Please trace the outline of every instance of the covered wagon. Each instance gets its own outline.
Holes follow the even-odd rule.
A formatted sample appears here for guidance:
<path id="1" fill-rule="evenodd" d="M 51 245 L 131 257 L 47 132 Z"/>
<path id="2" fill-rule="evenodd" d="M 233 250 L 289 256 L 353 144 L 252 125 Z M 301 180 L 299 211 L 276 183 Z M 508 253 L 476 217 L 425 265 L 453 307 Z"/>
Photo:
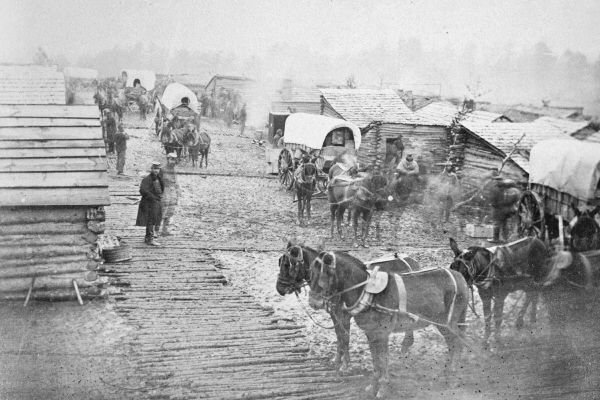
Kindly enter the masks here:
<path id="1" fill-rule="evenodd" d="M 277 172 L 280 181 L 283 186 L 290 188 L 293 182 L 293 173 L 303 152 L 311 155 L 319 171 L 321 176 L 325 176 L 334 159 L 344 153 L 356 155 L 361 143 L 361 136 L 359 128 L 353 123 L 340 119 L 313 114 L 295 113 L 286 117 L 283 132 L 284 148 L 266 148 L 266 160 L 272 172 Z M 273 169 L 276 164 L 276 170 Z"/>

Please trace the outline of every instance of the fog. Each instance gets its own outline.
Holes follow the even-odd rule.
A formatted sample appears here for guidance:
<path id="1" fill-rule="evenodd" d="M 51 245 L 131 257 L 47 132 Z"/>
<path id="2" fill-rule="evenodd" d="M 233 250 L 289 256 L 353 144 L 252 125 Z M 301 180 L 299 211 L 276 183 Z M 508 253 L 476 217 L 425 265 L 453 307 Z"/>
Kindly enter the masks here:
<path id="1" fill-rule="evenodd" d="M 583 105 L 587 114 L 600 113 L 600 50 L 598 46 L 600 2 L 592 1 L 507 1 L 494 4 L 472 1 L 310 1 L 90 1 L 5 1 L 0 30 L 4 39 L 0 48 L 0 62 L 29 62 L 45 60 L 64 66 L 74 65 L 98 69 L 101 76 L 115 76 L 121 68 L 151 69 L 159 73 L 191 73 L 209 78 L 213 73 L 248 76 L 260 82 L 266 93 L 277 86 L 283 78 L 291 78 L 295 85 L 343 85 L 351 76 L 359 87 L 394 87 L 458 98 L 466 96 L 499 103 L 539 103 L 549 99 L 552 105 Z"/>

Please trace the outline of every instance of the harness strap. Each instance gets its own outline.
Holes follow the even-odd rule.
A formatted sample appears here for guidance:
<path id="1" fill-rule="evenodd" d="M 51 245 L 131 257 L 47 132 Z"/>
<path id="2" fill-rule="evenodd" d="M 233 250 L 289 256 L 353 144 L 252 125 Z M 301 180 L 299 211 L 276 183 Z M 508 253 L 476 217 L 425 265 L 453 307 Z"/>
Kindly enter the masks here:
<path id="1" fill-rule="evenodd" d="M 442 268 L 450 277 L 453 283 L 454 289 L 454 294 L 450 307 L 448 315 L 447 324 L 449 326 L 451 322 L 451 320 L 453 313 L 456 299 L 458 291 L 458 288 L 456 280 L 452 273 L 447 269 L 446 268 Z"/>

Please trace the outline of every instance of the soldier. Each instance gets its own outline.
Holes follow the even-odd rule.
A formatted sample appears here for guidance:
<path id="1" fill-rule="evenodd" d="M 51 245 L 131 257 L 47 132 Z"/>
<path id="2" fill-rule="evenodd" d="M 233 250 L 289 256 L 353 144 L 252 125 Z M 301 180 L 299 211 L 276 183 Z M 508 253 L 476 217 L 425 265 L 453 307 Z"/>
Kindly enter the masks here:
<path id="1" fill-rule="evenodd" d="M 160 246 L 160 244 L 153 239 L 157 236 L 155 227 L 160 225 L 162 217 L 161 197 L 164 191 L 164 184 L 160 175 L 161 164 L 158 162 L 152 162 L 150 169 L 150 174 L 143 179 L 140 185 L 140 193 L 142 198 L 139 204 L 136 222 L 136 226 L 146 226 L 145 243 L 154 246 Z"/>
<path id="2" fill-rule="evenodd" d="M 175 167 L 177 160 L 177 155 L 175 152 L 167 154 L 167 166 L 163 169 L 162 169 L 160 174 L 164 184 L 164 191 L 161 199 L 162 211 L 162 231 L 159 233 L 163 236 L 169 236 L 171 233 L 168 228 L 175 211 L 178 201 L 181 196 L 181 191 L 177 179 Z M 160 228 L 161 223 L 159 223 L 156 229 Z"/>
<path id="3" fill-rule="evenodd" d="M 503 179 L 499 172 L 495 170 L 492 173 L 491 180 L 484 186 L 484 197 L 490 205 L 491 211 L 491 215 L 493 222 L 493 238 L 487 240 L 493 243 L 502 243 L 508 240 L 509 235 L 508 226 L 508 220 L 516 211 L 516 207 L 520 194 L 515 182 L 509 179 Z"/>
<path id="4" fill-rule="evenodd" d="M 191 120 L 198 130 L 200 126 L 200 115 L 194 110 L 190 106 L 190 99 L 187 97 L 182 97 L 181 100 L 181 104 L 171 110 L 171 114 L 181 120 L 186 121 Z"/>
<path id="5" fill-rule="evenodd" d="M 246 105 L 246 103 L 244 103 L 240 111 L 239 117 L 240 129 L 240 136 L 243 136 L 243 132 L 244 133 L 247 116 Z"/>
<path id="6" fill-rule="evenodd" d="M 119 123 L 118 127 L 118 131 L 114 137 L 115 148 L 117 153 L 117 161 L 116 166 L 117 170 L 117 174 L 122 175 L 124 169 L 126 158 L 127 140 L 129 140 L 129 136 L 125 133 L 124 128 L 122 123 Z"/>
<path id="7" fill-rule="evenodd" d="M 460 182 L 454 165 L 450 164 L 442 171 L 439 188 L 439 199 L 441 207 L 440 212 L 440 220 L 444 222 L 448 222 L 450 217 L 451 210 L 453 205 L 454 197 L 460 188 Z"/>

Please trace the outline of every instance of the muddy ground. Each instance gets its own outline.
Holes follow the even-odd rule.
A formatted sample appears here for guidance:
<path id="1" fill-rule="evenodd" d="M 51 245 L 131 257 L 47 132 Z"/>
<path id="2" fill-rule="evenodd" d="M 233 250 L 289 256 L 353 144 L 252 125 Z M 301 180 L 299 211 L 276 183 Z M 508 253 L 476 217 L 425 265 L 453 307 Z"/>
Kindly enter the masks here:
<path id="1" fill-rule="evenodd" d="M 173 222 L 174 235 L 168 239 L 168 244 L 178 249 L 178 240 L 203 253 L 228 281 L 223 293 L 241 293 L 255 305 L 272 311 L 275 319 L 302 327 L 296 340 L 306 351 L 303 356 L 311 363 L 320 363 L 325 381 L 331 380 L 330 387 L 319 380 L 320 390 L 326 398 L 368 398 L 362 391 L 372 365 L 364 334 L 353 324 L 351 330 L 352 372 L 347 376 L 334 378 L 330 362 L 335 353 L 335 333 L 314 325 L 307 313 L 322 325 L 331 325 L 327 315 L 307 308 L 307 295 L 281 297 L 275 291 L 278 258 L 290 237 L 312 246 L 348 250 L 360 259 L 367 260 L 397 251 L 410 255 L 426 267 L 448 266 L 453 256 L 447 239 L 454 236 L 462 247 L 482 243 L 463 234 L 469 216 L 453 215 L 449 223 L 439 223 L 437 203 L 427 199 L 406 209 L 401 216 L 385 213 L 382 219 L 382 241 L 371 240 L 369 248 L 352 248 L 352 240 L 329 239 L 329 217 L 326 199 L 313 200 L 313 218 L 307 226 L 296 225 L 296 207 L 289 192 L 283 190 L 274 176 L 264 174 L 264 147 L 257 144 L 260 134 L 250 131 L 240 138 L 235 126 L 229 130 L 217 121 L 202 121 L 212 138 L 208 169 L 194 169 L 186 162 L 178 167 L 183 194 Z M 108 298 L 90 301 L 82 308 L 70 303 L 49 304 L 35 301 L 26 311 L 17 303 L 3 304 L 0 309 L 3 324 L 0 329 L 2 365 L 0 369 L 0 398 L 38 398 L 42 392 L 49 398 L 150 398 L 187 398 L 202 397 L 192 385 L 184 391 L 168 386 L 170 376 L 160 378 L 166 382 L 158 392 L 134 390 L 143 384 L 129 352 L 134 332 L 137 338 L 154 325 L 135 322 L 129 313 L 123 313 L 117 294 Z M 523 299 L 522 293 L 515 293 L 508 299 L 501 343 L 493 342 L 489 352 L 480 347 L 483 328 L 479 299 L 475 293 L 475 314 L 469 311 L 467 335 L 473 347 L 463 352 L 459 369 L 449 380 L 442 378 L 442 368 L 446 350 L 441 336 L 432 327 L 416 332 L 415 344 L 406 356 L 399 355 L 402 334 L 394 335 L 390 345 L 390 367 L 394 398 L 433 399 L 442 398 L 457 399 L 600 398 L 597 361 L 588 355 L 597 353 L 597 346 L 574 352 L 551 340 L 544 303 L 539 305 L 537 325 L 528 323 L 521 331 L 514 327 L 515 314 Z M 151 129 L 151 121 L 143 123 L 130 115 L 125 124 L 130 137 L 125 177 L 119 177 L 111 170 L 111 185 L 135 189 L 152 160 L 164 161 L 164 151 Z M 144 230 L 118 220 L 135 218 L 135 196 L 120 196 L 131 205 L 108 207 L 107 212 L 121 210 L 106 223 L 122 233 L 142 239 Z M 305 398 L 318 398 L 307 387 Z M 212 398 L 230 398 L 216 391 Z M 145 248 L 136 244 L 141 258 Z M 269 398 L 265 391 L 255 398 Z M 126 279 L 136 279 L 132 271 Z M 161 264 L 170 265 L 168 256 Z M 175 254 L 172 261 L 183 260 Z M 340 390 L 340 381 L 346 390 Z"/>

